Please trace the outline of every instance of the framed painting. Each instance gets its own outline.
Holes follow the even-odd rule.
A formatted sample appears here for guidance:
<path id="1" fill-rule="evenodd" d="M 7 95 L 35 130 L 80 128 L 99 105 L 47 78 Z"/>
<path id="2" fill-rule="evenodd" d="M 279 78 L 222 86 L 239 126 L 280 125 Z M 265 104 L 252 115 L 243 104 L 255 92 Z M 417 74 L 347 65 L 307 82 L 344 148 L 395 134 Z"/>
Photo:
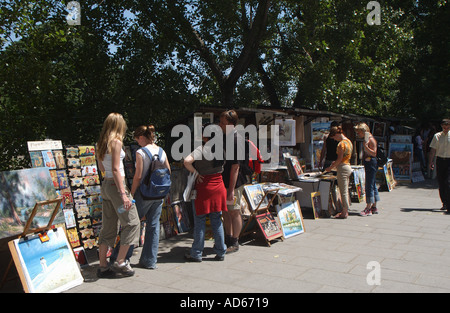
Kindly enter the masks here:
<path id="1" fill-rule="evenodd" d="M 281 204 L 281 206 L 277 206 L 278 215 L 283 233 L 284 238 L 289 238 L 293 236 L 298 235 L 304 232 L 304 227 L 303 218 L 298 200 L 293 202 Z"/>
<path id="2" fill-rule="evenodd" d="M 291 177 L 292 175 L 292 179 L 294 180 L 296 180 L 300 179 L 300 178 L 303 173 L 302 167 L 296 156 L 290 156 L 286 158 L 286 164 L 288 168 L 288 172 Z"/>
<path id="3" fill-rule="evenodd" d="M 324 139 L 329 133 L 330 129 L 331 121 L 326 122 L 311 122 L 311 146 L 309 151 L 310 155 L 311 169 L 318 168 L 320 158 L 320 154 L 324 143 Z"/>
<path id="4" fill-rule="evenodd" d="M 245 185 L 244 188 L 245 194 L 247 198 L 249 206 L 252 212 L 256 210 L 257 209 L 264 209 L 268 207 L 269 206 L 269 202 L 261 185 L 259 184 L 255 184 L 253 185 Z"/>
<path id="5" fill-rule="evenodd" d="M 280 226 L 277 221 L 274 217 L 270 212 L 266 212 L 266 213 L 258 215 L 256 217 L 257 222 L 264 235 L 265 239 L 268 241 L 270 241 L 280 237 L 282 237 L 283 234 L 281 230 Z"/>
<path id="6" fill-rule="evenodd" d="M 293 119 L 275 119 L 275 125 L 279 126 L 278 132 L 279 140 L 279 145 L 282 146 L 295 146 L 296 144 L 296 137 L 295 120 Z"/>
<path id="7" fill-rule="evenodd" d="M 322 215 L 322 211 L 321 198 L 320 191 L 316 191 L 318 192 L 312 192 L 311 195 L 312 208 L 313 210 L 314 218 L 317 219 Z"/>
<path id="8" fill-rule="evenodd" d="M 379 137 L 383 137 L 385 136 L 386 124 L 382 122 L 375 122 L 373 123 L 372 132 L 373 136 Z"/>
<path id="9" fill-rule="evenodd" d="M 83 282 L 83 278 L 79 269 L 73 252 L 68 241 L 63 228 L 57 228 L 42 234 L 36 234 L 18 239 L 9 242 L 9 247 L 24 289 L 28 293 L 54 293 L 64 291 L 79 285 Z"/>

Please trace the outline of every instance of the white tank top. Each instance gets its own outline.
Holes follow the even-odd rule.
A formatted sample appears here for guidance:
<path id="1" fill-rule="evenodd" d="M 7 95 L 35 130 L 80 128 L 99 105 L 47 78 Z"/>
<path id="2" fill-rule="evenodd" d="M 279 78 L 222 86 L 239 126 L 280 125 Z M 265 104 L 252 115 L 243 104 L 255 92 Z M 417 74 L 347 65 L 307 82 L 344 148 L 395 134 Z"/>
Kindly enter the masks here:
<path id="1" fill-rule="evenodd" d="M 102 162 L 103 166 L 105 170 L 105 178 L 113 178 L 112 165 L 112 155 L 110 154 L 105 154 L 104 158 Z M 125 158 L 125 153 L 122 149 L 121 151 L 120 156 L 120 165 L 119 170 L 122 177 L 126 176 L 125 175 L 123 163 L 123 159 Z"/>

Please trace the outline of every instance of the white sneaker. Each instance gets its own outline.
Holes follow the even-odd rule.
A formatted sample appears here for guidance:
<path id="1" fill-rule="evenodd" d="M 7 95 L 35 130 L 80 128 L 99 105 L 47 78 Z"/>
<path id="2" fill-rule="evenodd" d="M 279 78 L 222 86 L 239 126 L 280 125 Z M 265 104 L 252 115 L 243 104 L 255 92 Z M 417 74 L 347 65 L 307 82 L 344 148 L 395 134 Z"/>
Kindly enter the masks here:
<path id="1" fill-rule="evenodd" d="M 113 265 L 112 268 L 115 272 L 123 275 L 129 277 L 134 275 L 135 273 L 135 272 L 131 267 L 128 260 L 126 260 L 121 264 L 119 264 L 116 260 Z"/>

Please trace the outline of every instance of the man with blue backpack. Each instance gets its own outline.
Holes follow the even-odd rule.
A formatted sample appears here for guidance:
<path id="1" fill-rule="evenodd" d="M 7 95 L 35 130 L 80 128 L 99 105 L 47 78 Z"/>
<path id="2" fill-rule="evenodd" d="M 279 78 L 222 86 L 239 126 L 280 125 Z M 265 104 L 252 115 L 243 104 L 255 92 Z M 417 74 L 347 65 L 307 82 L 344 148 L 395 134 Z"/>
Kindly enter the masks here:
<path id="1" fill-rule="evenodd" d="M 146 216 L 146 222 L 145 239 L 139 262 L 140 267 L 151 269 L 156 269 L 160 229 L 160 217 L 165 196 L 169 193 L 171 183 L 170 174 L 170 167 L 167 156 L 164 150 L 155 144 L 155 129 L 153 125 L 148 126 L 141 126 L 136 129 L 134 133 L 134 138 L 142 148 L 136 151 L 136 169 L 131 189 L 131 193 L 135 199 L 140 219 Z"/>

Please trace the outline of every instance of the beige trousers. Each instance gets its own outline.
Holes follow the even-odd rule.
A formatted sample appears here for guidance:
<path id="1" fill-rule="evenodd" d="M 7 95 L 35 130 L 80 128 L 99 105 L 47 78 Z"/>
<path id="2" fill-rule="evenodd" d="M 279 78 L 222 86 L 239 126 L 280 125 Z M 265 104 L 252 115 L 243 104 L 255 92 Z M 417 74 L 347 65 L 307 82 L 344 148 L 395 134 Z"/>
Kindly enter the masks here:
<path id="1" fill-rule="evenodd" d="M 122 198 L 113 179 L 105 179 L 102 183 L 101 187 L 102 205 L 102 228 L 99 237 L 99 245 L 104 244 L 110 247 L 114 247 L 118 232 L 118 222 L 120 222 L 121 230 L 120 239 L 121 245 L 129 245 L 133 244 L 138 247 L 138 243 L 140 228 L 140 223 L 136 206 L 134 203 L 130 210 L 122 213 L 118 213 L 118 208 L 123 205 Z M 131 200 L 131 196 L 127 188 L 125 188 L 128 196 Z"/>
<path id="2" fill-rule="evenodd" d="M 348 211 L 350 205 L 349 186 L 349 182 L 350 176 L 352 172 L 351 166 L 347 164 L 342 164 L 337 166 L 337 178 L 338 184 L 340 191 L 344 210 Z"/>

